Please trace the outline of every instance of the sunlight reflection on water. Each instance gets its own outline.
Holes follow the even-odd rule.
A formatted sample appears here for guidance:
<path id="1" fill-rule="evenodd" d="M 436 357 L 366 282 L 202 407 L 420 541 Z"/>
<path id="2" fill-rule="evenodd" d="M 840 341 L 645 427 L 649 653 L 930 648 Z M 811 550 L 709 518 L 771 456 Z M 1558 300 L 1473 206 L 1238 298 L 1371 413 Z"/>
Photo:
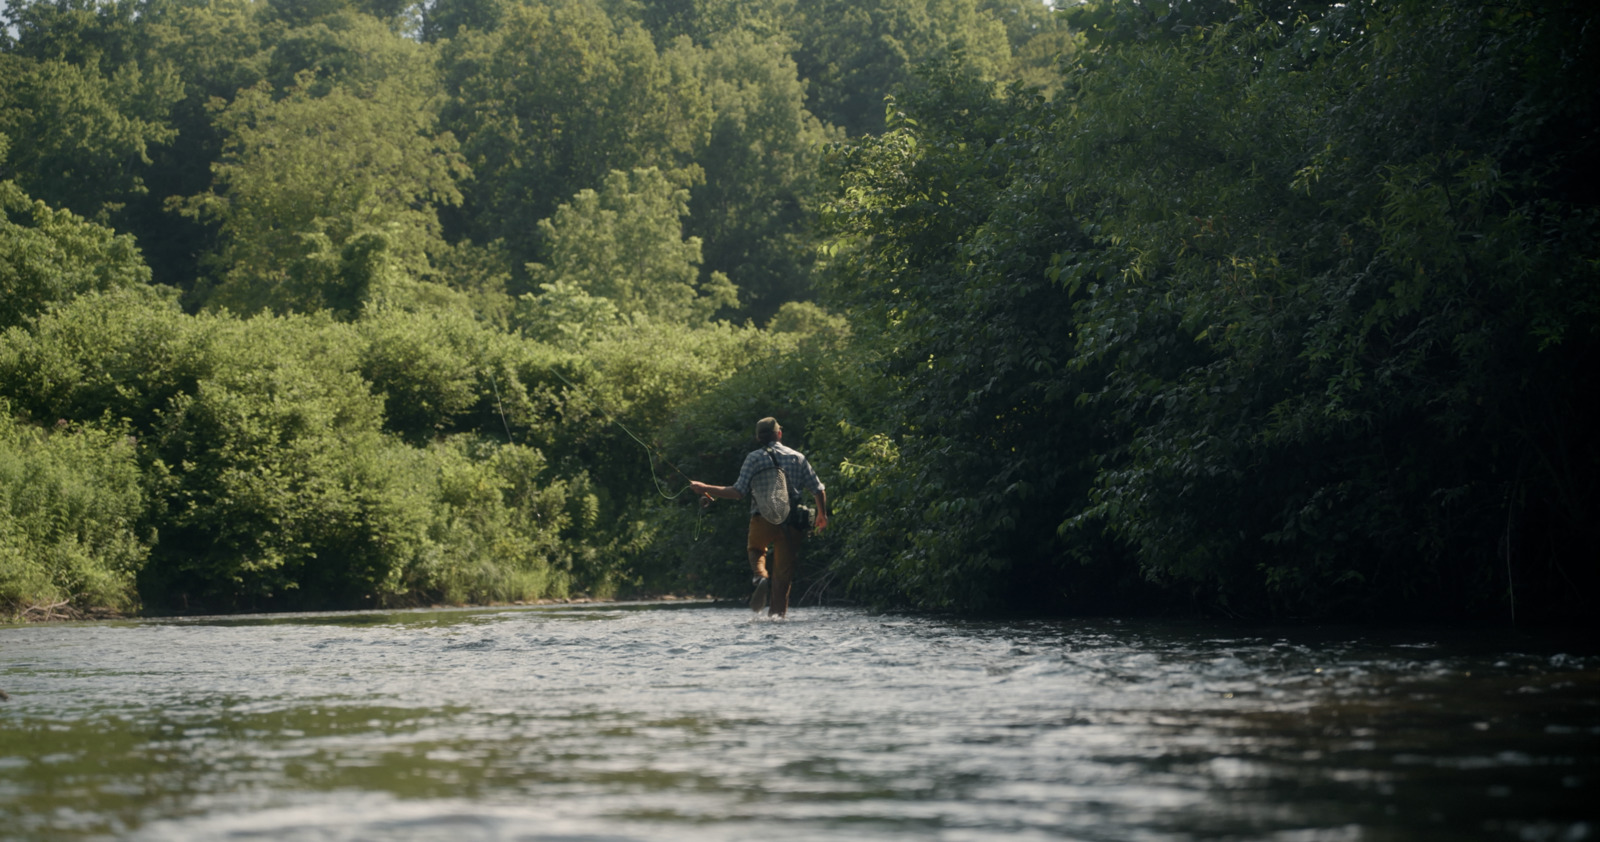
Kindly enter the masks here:
<path id="1" fill-rule="evenodd" d="M 1244 631 L 1188 624 L 1116 622 L 980 622 L 805 608 L 785 622 L 752 621 L 746 611 L 706 605 L 595 605 L 580 607 L 212 618 L 0 628 L 0 682 L 15 698 L 0 710 L 0 822 L 17 838 L 406 840 L 809 839 L 1594 839 L 1594 795 L 1600 791 L 1600 659 L 1525 637 Z"/>

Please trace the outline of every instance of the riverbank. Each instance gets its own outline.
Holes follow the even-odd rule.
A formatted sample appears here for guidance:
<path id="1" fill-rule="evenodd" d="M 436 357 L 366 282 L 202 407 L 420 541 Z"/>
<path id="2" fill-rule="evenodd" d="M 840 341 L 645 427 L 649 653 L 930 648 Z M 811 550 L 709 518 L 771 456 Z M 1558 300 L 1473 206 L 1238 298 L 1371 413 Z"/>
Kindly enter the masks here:
<path id="1" fill-rule="evenodd" d="M 299 614 L 304 612 L 290 609 L 282 612 L 246 610 L 228 612 L 208 611 L 178 612 L 127 612 L 104 608 L 79 609 L 66 602 L 53 605 L 29 606 L 12 615 L 0 615 L 0 627 L 62 622 L 171 618 L 176 617 L 235 616 L 268 613 Z M 686 594 L 669 593 L 636 595 L 627 597 L 603 597 L 582 595 L 560 598 L 473 603 L 367 607 L 356 607 L 342 610 L 354 612 L 409 610 L 440 610 L 561 605 L 667 602 L 714 602 L 718 599 L 712 594 Z"/>

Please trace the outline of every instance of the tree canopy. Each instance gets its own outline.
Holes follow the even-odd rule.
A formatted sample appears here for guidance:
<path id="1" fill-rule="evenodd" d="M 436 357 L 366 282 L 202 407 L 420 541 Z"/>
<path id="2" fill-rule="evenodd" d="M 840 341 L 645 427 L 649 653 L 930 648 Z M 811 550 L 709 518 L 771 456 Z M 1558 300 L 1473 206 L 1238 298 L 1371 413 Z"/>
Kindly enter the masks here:
<path id="1" fill-rule="evenodd" d="M 802 578 L 826 597 L 936 610 L 1177 611 L 1262 619 L 1355 618 L 1583 622 L 1600 586 L 1587 535 L 1600 495 L 1600 408 L 1588 374 L 1600 349 L 1600 188 L 1594 96 L 1596 11 L 1569 0 L 1513 0 L 1498 5 L 1257 0 L 1092 0 L 1056 8 L 1024 0 L 14 0 L 0 19 L 0 615 L 63 602 L 84 611 L 339 607 L 740 589 L 743 511 L 693 507 L 687 479 L 732 478 L 752 420 L 775 414 L 828 480 L 836 525 L 809 546 Z"/>
<path id="2" fill-rule="evenodd" d="M 993 98 L 970 69 L 941 75 L 933 92 L 903 101 L 884 134 L 841 149 L 842 189 L 828 210 L 840 250 L 839 294 L 876 325 L 898 412 L 892 435 L 864 451 L 873 529 L 853 533 L 862 585 L 931 605 L 996 605 L 1043 560 L 1055 600 L 1104 593 L 1106 563 L 1211 609 L 1247 616 L 1417 615 L 1420 595 L 1437 615 L 1573 616 L 1597 584 L 1594 567 L 1578 562 L 1579 511 L 1596 501 L 1595 399 L 1576 384 L 1596 349 L 1592 106 L 1566 75 L 1593 64 L 1596 55 L 1554 6 L 1300 5 L 1286 18 L 1281 9 L 1187 4 L 1158 20 L 1133 4 L 1082 5 L 1068 17 L 1089 39 L 1050 103 L 1021 91 Z"/>

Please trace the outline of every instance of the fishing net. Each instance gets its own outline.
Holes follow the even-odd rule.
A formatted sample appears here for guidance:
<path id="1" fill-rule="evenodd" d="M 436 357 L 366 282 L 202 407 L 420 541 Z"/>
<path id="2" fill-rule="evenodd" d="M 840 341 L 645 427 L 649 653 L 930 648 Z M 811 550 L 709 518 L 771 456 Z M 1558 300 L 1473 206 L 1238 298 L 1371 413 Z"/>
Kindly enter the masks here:
<path id="1" fill-rule="evenodd" d="M 782 524 L 788 519 L 790 507 L 790 499 L 787 478 L 768 450 L 767 454 L 769 465 L 758 470 L 751 479 L 750 489 L 757 509 L 763 518 L 772 524 Z"/>

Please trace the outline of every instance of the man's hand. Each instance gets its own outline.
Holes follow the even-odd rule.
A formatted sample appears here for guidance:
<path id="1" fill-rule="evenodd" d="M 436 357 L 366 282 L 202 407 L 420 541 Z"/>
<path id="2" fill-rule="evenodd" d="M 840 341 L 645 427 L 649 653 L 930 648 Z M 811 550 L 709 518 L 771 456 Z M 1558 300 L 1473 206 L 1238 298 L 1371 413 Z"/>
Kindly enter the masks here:
<path id="1" fill-rule="evenodd" d="M 700 503 L 702 507 L 709 507 L 714 497 L 727 497 L 731 496 L 737 499 L 737 494 L 730 495 L 727 488 L 691 480 L 690 485 L 691 490 L 701 497 Z"/>
<path id="2" fill-rule="evenodd" d="M 818 510 L 814 525 L 814 531 L 821 533 L 827 527 L 829 520 L 826 510 Z"/>

